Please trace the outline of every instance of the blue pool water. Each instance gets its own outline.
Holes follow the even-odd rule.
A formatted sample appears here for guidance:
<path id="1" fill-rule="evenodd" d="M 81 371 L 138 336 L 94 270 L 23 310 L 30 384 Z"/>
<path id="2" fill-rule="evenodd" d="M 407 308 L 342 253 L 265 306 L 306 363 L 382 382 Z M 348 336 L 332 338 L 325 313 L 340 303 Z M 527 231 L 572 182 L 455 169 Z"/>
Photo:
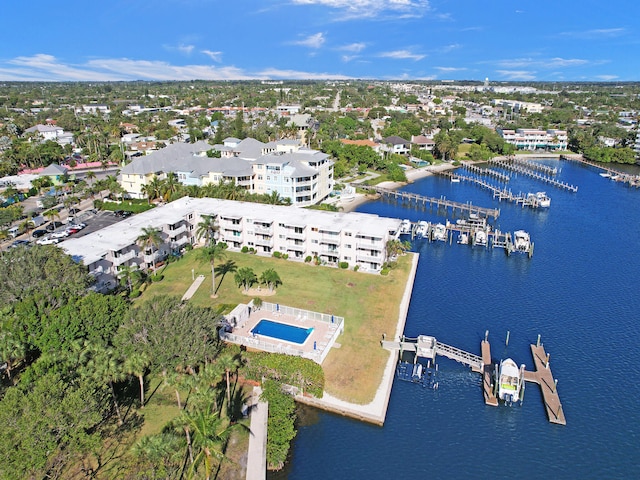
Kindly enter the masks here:
<path id="1" fill-rule="evenodd" d="M 261 319 L 251 331 L 254 334 L 258 334 L 281 340 L 303 345 L 313 330 L 313 328 L 306 329 L 265 319 Z"/>
<path id="2" fill-rule="evenodd" d="M 579 186 L 577 194 L 566 192 L 522 176 L 514 176 L 508 186 L 513 192 L 547 191 L 552 200 L 550 209 L 537 211 L 494 200 L 488 192 L 463 182 L 455 183 L 433 176 L 405 187 L 407 191 L 501 209 L 501 215 L 494 225 L 504 231 L 527 230 L 536 246 L 532 260 L 522 255 L 505 256 L 504 251 L 441 243 L 414 242 L 414 250 L 421 253 L 405 330 L 406 336 L 431 335 L 448 344 L 479 354 L 484 331 L 488 329 L 494 362 L 507 357 L 534 368 L 529 347 L 541 333 L 568 423 L 565 427 L 549 424 L 538 387 L 528 383 L 523 406 L 497 408 L 484 405 L 480 376 L 450 359 L 439 358 L 439 389 L 435 391 L 406 382 L 394 381 L 385 426 L 379 427 L 313 409 L 301 409 L 299 429 L 286 470 L 268 477 L 312 480 L 341 479 L 435 478 L 444 479 L 522 478 L 527 479 L 638 478 L 640 469 L 640 191 L 600 177 L 595 169 L 568 162 L 547 161 L 560 169 L 557 179 Z M 381 200 L 364 204 L 357 210 L 391 217 L 443 222 L 456 217 L 433 210 L 414 210 Z M 507 330 L 511 333 L 508 347 L 504 345 Z"/>

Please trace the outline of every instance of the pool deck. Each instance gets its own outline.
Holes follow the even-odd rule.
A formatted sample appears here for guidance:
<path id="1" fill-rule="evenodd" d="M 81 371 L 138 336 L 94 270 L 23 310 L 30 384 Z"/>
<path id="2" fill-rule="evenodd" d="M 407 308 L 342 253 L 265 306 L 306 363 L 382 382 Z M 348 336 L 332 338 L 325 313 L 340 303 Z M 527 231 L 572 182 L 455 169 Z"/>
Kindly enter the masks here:
<path id="1" fill-rule="evenodd" d="M 224 340 L 244 346 L 249 350 L 256 350 L 293 355 L 308 358 L 320 364 L 326 357 L 330 349 L 336 345 L 336 340 L 344 328 L 344 319 L 341 317 L 298 309 L 282 305 L 268 303 L 264 303 L 260 308 L 256 308 L 251 305 L 240 305 L 226 317 L 233 327 L 230 332 L 222 332 L 221 336 Z M 270 320 L 275 322 L 305 329 L 313 329 L 304 343 L 300 344 L 264 335 L 252 333 L 252 329 L 262 320 Z"/>

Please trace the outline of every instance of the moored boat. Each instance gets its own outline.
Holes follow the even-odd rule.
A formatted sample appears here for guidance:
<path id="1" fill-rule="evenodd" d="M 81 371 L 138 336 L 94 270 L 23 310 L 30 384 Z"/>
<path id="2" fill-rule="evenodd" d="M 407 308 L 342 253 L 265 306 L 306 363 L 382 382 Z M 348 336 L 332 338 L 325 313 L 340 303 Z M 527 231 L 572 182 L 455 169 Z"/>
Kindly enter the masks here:
<path id="1" fill-rule="evenodd" d="M 412 231 L 412 224 L 410 220 L 406 219 L 403 219 L 400 228 L 400 234 L 403 235 L 410 235 Z"/>
<path id="2" fill-rule="evenodd" d="M 469 242 L 469 235 L 467 232 L 461 231 L 463 232 L 460 232 L 457 239 L 457 243 L 460 244 L 468 244 Z"/>
<path id="3" fill-rule="evenodd" d="M 497 397 L 508 405 L 523 399 L 524 389 L 524 368 L 519 369 L 516 363 L 510 358 L 501 361 L 497 374 Z"/>
<path id="4" fill-rule="evenodd" d="M 530 234 L 523 230 L 519 230 L 514 232 L 514 243 L 515 251 L 525 253 L 529 252 L 531 245 Z"/>
<path id="5" fill-rule="evenodd" d="M 435 225 L 434 225 L 432 229 L 431 235 L 431 239 L 437 241 L 446 241 L 448 236 L 446 226 L 443 224 L 439 223 Z"/>
<path id="6" fill-rule="evenodd" d="M 479 229 L 477 230 L 476 230 L 474 234 L 473 241 L 474 245 L 485 246 L 487 245 L 488 237 L 487 233 L 485 230 Z"/>
<path id="7" fill-rule="evenodd" d="M 422 237 L 426 237 L 428 232 L 429 227 L 429 223 L 425 221 L 419 221 L 415 230 L 416 237 L 417 236 Z"/>

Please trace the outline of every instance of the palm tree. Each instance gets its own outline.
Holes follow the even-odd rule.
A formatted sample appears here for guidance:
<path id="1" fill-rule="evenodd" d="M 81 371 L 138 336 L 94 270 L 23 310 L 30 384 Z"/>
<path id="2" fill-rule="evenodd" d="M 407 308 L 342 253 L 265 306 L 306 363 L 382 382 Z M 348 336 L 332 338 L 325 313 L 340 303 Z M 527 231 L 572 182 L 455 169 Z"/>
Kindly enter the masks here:
<path id="1" fill-rule="evenodd" d="M 155 176 L 146 184 L 142 188 L 142 193 L 146 195 L 150 204 L 154 199 L 161 198 L 163 189 L 163 184 L 162 180 Z"/>
<path id="2" fill-rule="evenodd" d="M 215 235 L 218 230 L 218 226 L 216 223 L 216 214 L 210 215 L 202 215 L 202 220 L 197 224 L 196 235 L 198 239 L 204 237 L 207 246 L 211 246 L 215 241 Z"/>
<path id="3" fill-rule="evenodd" d="M 162 243 L 162 239 L 161 232 L 158 228 L 150 227 L 142 228 L 142 233 L 137 239 L 136 243 L 144 249 L 151 249 L 152 254 L 154 253 L 153 249 L 155 248 L 157 250 Z M 156 271 L 155 254 L 152 257 L 153 270 Z"/>
<path id="4" fill-rule="evenodd" d="M 140 402 L 141 408 L 144 408 L 145 403 L 144 394 L 144 375 L 146 370 L 150 363 L 150 358 L 145 352 L 134 352 L 127 357 L 124 363 L 124 370 L 126 373 L 134 375 L 138 378 L 140 386 Z"/>
<path id="5" fill-rule="evenodd" d="M 133 289 L 133 280 L 134 274 L 137 270 L 137 265 L 121 265 L 118 269 L 118 277 L 120 280 L 122 286 L 127 286 L 130 294 Z"/>
<path id="6" fill-rule="evenodd" d="M 85 175 L 85 178 L 90 181 L 90 185 L 93 186 L 94 180 L 96 179 L 96 175 L 95 172 L 91 171 L 87 171 Z"/>
<path id="7" fill-rule="evenodd" d="M 227 261 L 215 267 L 215 273 L 222 276 L 214 293 L 215 296 L 222 283 L 226 274 L 231 273 L 236 273 L 237 269 L 236 263 L 232 260 L 227 260 Z"/>
<path id="8" fill-rule="evenodd" d="M 268 287 L 270 292 L 273 292 L 274 288 L 277 288 L 277 286 L 283 284 L 277 272 L 273 269 L 270 268 L 264 271 L 263 271 L 260 277 L 260 283 L 261 283 Z"/>
<path id="9" fill-rule="evenodd" d="M 230 372 L 233 371 L 235 372 L 241 364 L 240 360 L 238 356 L 227 353 L 218 357 L 216 361 L 217 365 L 224 370 L 226 378 L 227 400 L 227 408 L 230 409 L 231 407 L 230 376 Z"/>
<path id="10" fill-rule="evenodd" d="M 95 378 L 100 379 L 107 382 L 110 388 L 112 397 L 118 418 L 118 425 L 123 425 L 123 419 L 120 410 L 115 391 L 114 383 L 124 380 L 125 376 L 120 359 L 116 357 L 115 352 L 111 349 L 98 350 L 91 360 L 86 365 L 93 374 Z"/>
<path id="11" fill-rule="evenodd" d="M 183 461 L 182 450 L 182 439 L 171 433 L 159 433 L 159 434 L 143 436 L 132 448 L 132 452 L 140 465 L 149 469 L 152 476 L 151 478 L 177 478 Z M 137 472 L 139 475 L 144 474 L 148 474 L 148 470 L 143 472 Z"/>
<path id="12" fill-rule="evenodd" d="M 44 216 L 51 222 L 53 222 L 55 219 L 60 217 L 59 213 L 56 209 L 52 209 L 43 213 Z"/>
<path id="13" fill-rule="evenodd" d="M 174 194 L 179 190 L 181 185 L 176 176 L 173 172 L 169 172 L 166 178 L 163 183 L 162 195 L 165 201 L 169 201 Z"/>
<path id="14" fill-rule="evenodd" d="M 191 460 L 191 464 L 188 470 L 189 477 L 192 479 L 201 463 L 204 467 L 204 477 L 209 480 L 212 472 L 215 460 L 221 461 L 226 458 L 224 452 L 230 429 L 228 422 L 224 421 L 215 413 L 211 413 L 205 409 L 199 409 L 192 412 L 188 411 L 183 411 L 176 421 L 177 425 L 185 431 L 192 434 L 186 438 L 191 452 L 195 453 Z"/>
<path id="15" fill-rule="evenodd" d="M 0 357 L 6 364 L 5 370 L 8 378 L 11 378 L 11 372 L 19 361 L 25 358 L 26 352 L 26 348 L 24 344 L 9 331 L 5 331 L 0 334 Z"/>
<path id="16" fill-rule="evenodd" d="M 214 243 L 216 244 L 199 249 L 199 257 L 209 262 L 211 266 L 212 280 L 212 296 L 215 296 L 216 292 L 215 283 L 215 264 L 216 260 L 221 259 L 225 257 L 225 251 L 227 248 L 227 243 Z"/>
<path id="17" fill-rule="evenodd" d="M 238 287 L 242 287 L 243 291 L 247 292 L 252 285 L 257 282 L 257 277 L 253 270 L 249 267 L 243 267 L 238 270 L 235 274 L 235 280 Z"/>

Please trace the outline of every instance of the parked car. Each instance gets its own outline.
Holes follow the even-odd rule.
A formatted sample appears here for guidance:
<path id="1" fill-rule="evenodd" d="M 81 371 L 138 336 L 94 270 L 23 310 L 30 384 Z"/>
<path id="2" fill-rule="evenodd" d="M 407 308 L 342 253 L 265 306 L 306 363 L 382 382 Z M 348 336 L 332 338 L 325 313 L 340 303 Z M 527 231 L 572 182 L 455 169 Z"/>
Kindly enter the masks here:
<path id="1" fill-rule="evenodd" d="M 72 227 L 68 227 L 65 231 L 68 235 L 71 235 L 76 233 L 80 231 L 80 229 L 79 228 L 75 228 L 71 226 Z"/>
<path id="2" fill-rule="evenodd" d="M 69 236 L 69 232 L 68 234 L 67 231 L 57 231 L 59 232 L 55 232 L 50 235 L 50 238 L 57 239 L 64 238 Z"/>
<path id="3" fill-rule="evenodd" d="M 37 244 L 42 245 L 48 245 L 55 244 L 59 243 L 59 239 L 55 238 L 48 237 L 44 237 L 36 241 Z"/>
<path id="4" fill-rule="evenodd" d="M 49 223 L 46 227 L 46 229 L 50 232 L 51 232 L 65 225 L 64 224 L 64 223 L 56 221 Z"/>
<path id="5" fill-rule="evenodd" d="M 11 245 L 12 248 L 16 248 L 22 246 L 27 246 L 29 243 L 29 241 L 21 239 L 17 240 L 15 240 Z"/>
<path id="6" fill-rule="evenodd" d="M 33 231 L 32 230 L 31 234 L 33 238 L 38 238 L 42 237 L 48 233 L 47 230 L 42 229 L 38 229 Z"/>
<path id="7" fill-rule="evenodd" d="M 114 210 L 114 215 L 120 217 L 125 218 L 129 217 L 132 213 L 133 212 L 122 210 L 116 210 L 115 212 Z"/>

